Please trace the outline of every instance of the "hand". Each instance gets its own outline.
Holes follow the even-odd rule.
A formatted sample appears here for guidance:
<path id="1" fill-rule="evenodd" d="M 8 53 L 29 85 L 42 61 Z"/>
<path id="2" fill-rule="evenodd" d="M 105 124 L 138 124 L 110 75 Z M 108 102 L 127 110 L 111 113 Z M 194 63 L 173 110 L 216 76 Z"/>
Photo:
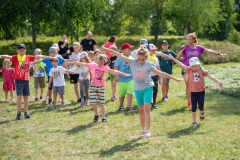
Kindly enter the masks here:
<path id="1" fill-rule="evenodd" d="M 219 53 L 219 54 L 222 58 L 227 55 L 225 54 L 223 54 Z"/>
<path id="2" fill-rule="evenodd" d="M 175 81 L 180 82 L 180 81 L 184 81 L 184 79 L 182 78 L 176 78 Z"/>
<path id="3" fill-rule="evenodd" d="M 222 90 L 223 87 L 223 83 L 220 82 L 219 85 Z"/>
<path id="4" fill-rule="evenodd" d="M 128 77 L 132 75 L 130 74 L 126 74 L 123 76 L 127 76 Z"/>
<path id="5" fill-rule="evenodd" d="M 174 58 L 171 54 L 167 56 L 169 56 L 169 59 L 173 60 Z"/>
<path id="6" fill-rule="evenodd" d="M 81 81 L 79 78 L 79 82 L 83 82 L 84 80 L 85 79 L 81 79 Z"/>
<path id="7" fill-rule="evenodd" d="M 69 80 L 70 78 L 69 74 L 68 73 L 67 76 Z"/>

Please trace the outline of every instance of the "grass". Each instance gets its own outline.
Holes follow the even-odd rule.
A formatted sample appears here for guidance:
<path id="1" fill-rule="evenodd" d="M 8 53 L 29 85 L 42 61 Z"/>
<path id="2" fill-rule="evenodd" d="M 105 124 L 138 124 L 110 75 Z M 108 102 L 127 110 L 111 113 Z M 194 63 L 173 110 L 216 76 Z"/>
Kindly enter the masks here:
<path id="1" fill-rule="evenodd" d="M 94 159 L 225 159 L 239 159 L 240 155 L 240 139 L 239 122 L 240 110 L 239 106 L 240 100 L 208 90 L 206 94 L 206 118 L 203 122 L 199 122 L 199 126 L 195 128 L 192 127 L 191 111 L 186 108 L 186 100 L 184 92 L 184 82 L 177 83 L 171 80 L 170 85 L 169 102 L 160 102 L 161 96 L 159 91 L 157 102 L 159 109 L 151 111 L 152 117 L 151 130 L 152 134 L 152 138 L 143 139 L 139 139 L 140 131 L 140 126 L 137 107 L 134 105 L 135 111 L 131 112 L 124 111 L 122 112 L 117 111 L 118 107 L 118 101 L 110 102 L 110 84 L 107 80 L 107 94 L 106 115 L 108 123 L 104 124 L 100 122 L 92 124 L 93 114 L 91 107 L 84 107 L 80 108 L 73 93 L 73 86 L 66 82 L 66 96 L 67 107 L 51 111 L 48 105 L 43 101 L 34 102 L 32 83 L 29 110 L 31 115 L 30 119 L 15 120 L 16 106 L 3 101 L 4 93 L 0 93 L 1 106 L 0 107 L 0 159 Z M 180 77 L 180 68 L 174 65 L 174 75 Z M 232 64 L 223 64 L 219 65 L 204 65 L 206 69 L 219 66 L 234 65 Z M 133 103 L 135 105 L 135 97 Z"/>

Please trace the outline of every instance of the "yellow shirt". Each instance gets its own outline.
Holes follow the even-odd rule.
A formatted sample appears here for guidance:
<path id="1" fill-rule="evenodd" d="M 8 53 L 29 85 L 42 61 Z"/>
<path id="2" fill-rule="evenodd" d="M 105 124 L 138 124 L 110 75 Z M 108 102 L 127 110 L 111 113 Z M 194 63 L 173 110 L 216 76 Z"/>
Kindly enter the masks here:
<path id="1" fill-rule="evenodd" d="M 151 62 L 152 60 L 152 63 L 156 64 L 157 60 L 156 61 L 156 57 L 153 53 L 152 57 L 151 55 L 148 56 L 150 57 L 148 57 Z"/>
<path id="2" fill-rule="evenodd" d="M 19 66 L 21 66 L 26 57 L 26 55 L 22 56 L 18 54 L 17 57 L 19 64 Z"/>

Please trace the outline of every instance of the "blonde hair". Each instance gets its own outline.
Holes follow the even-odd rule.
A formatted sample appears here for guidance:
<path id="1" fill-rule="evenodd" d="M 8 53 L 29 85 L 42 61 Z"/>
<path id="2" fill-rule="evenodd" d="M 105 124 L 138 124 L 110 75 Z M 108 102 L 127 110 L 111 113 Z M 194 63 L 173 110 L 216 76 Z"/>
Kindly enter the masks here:
<path id="1" fill-rule="evenodd" d="M 86 57 L 82 57 L 86 60 L 86 63 L 91 63 L 92 62 L 90 58 L 87 56 Z M 81 59 L 80 60 L 81 62 Z"/>
<path id="2" fill-rule="evenodd" d="M 11 61 L 8 59 L 4 59 L 3 64 L 3 68 L 6 68 L 6 63 L 9 62 L 11 66 Z"/>
<path id="3" fill-rule="evenodd" d="M 149 56 L 149 52 L 147 48 L 145 47 L 139 47 L 138 52 L 137 50 L 137 55 L 139 55 L 147 57 Z"/>
<path id="4" fill-rule="evenodd" d="M 93 57 L 94 56 L 94 52 L 93 51 L 89 51 L 87 52 L 89 57 Z"/>
<path id="5" fill-rule="evenodd" d="M 94 56 L 98 51 L 100 55 L 101 54 L 102 54 L 99 49 L 95 49 L 97 50 L 94 50 Z"/>
<path id="6" fill-rule="evenodd" d="M 117 47 L 115 45 L 111 45 L 110 48 L 111 49 L 115 51 L 117 51 Z"/>
<path id="7" fill-rule="evenodd" d="M 78 42 L 73 42 L 73 45 L 77 45 L 80 46 L 80 43 Z"/>
<path id="8" fill-rule="evenodd" d="M 195 32 L 188 34 L 187 37 L 190 37 L 195 41 L 193 42 L 197 44 L 198 42 L 198 40 Z"/>
<path id="9" fill-rule="evenodd" d="M 104 65 L 106 65 L 110 64 L 111 61 L 110 60 L 105 54 L 99 54 L 98 59 L 100 61 L 104 61 Z"/>

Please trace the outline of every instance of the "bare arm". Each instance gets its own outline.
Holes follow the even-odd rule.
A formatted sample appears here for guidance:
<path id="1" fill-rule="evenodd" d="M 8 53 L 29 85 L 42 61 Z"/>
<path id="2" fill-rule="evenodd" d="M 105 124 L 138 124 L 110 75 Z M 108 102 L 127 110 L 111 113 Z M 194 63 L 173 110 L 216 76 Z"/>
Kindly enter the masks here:
<path id="1" fill-rule="evenodd" d="M 223 83 L 218 80 L 218 79 L 213 76 L 209 74 L 205 77 L 207 77 L 213 81 L 219 84 L 220 88 L 223 88 Z"/>
<path id="2" fill-rule="evenodd" d="M 13 56 L 5 55 L 1 55 L 0 58 L 7 59 L 11 59 L 12 57 Z"/>
<path id="3" fill-rule="evenodd" d="M 151 71 L 154 73 L 160 76 L 160 77 L 164 77 L 170 79 L 172 79 L 178 82 L 182 81 L 184 79 L 178 78 L 177 78 L 168 74 L 164 72 L 162 72 L 158 70 L 155 68 Z"/>
<path id="4" fill-rule="evenodd" d="M 117 70 L 113 70 L 111 69 L 107 72 L 114 74 L 115 75 L 116 74 L 124 76 L 130 76 L 130 74 L 126 74 Z"/>
<path id="5" fill-rule="evenodd" d="M 42 62 L 42 60 L 37 60 L 37 61 L 30 63 L 34 65 L 35 64 Z"/>
<path id="6" fill-rule="evenodd" d="M 120 53 L 111 49 L 104 47 L 102 47 L 104 51 L 107 51 L 116 56 L 124 61 L 128 63 L 130 63 L 130 59 L 124 56 Z"/>
<path id="7" fill-rule="evenodd" d="M 178 60 L 176 59 L 171 55 L 170 54 L 170 59 L 174 61 L 175 63 L 181 67 L 182 67 L 186 72 L 188 67 Z"/>
<path id="8" fill-rule="evenodd" d="M 78 74 L 78 72 L 72 71 L 70 70 L 66 70 L 65 73 L 69 74 L 70 73 L 74 74 Z"/>
<path id="9" fill-rule="evenodd" d="M 63 49 L 66 45 L 67 44 L 67 40 L 63 41 L 65 42 L 59 47 Z"/>
<path id="10" fill-rule="evenodd" d="M 223 57 L 227 54 L 222 54 L 213 50 L 207 49 L 205 48 L 204 52 L 208 53 L 209 54 L 218 55 L 222 57 Z"/>
<path id="11" fill-rule="evenodd" d="M 97 49 L 97 45 L 93 45 L 93 49 L 96 50 Z"/>
<path id="12" fill-rule="evenodd" d="M 169 55 L 164 54 L 161 52 L 156 52 L 155 55 L 157 56 L 166 57 L 164 58 L 169 58 L 170 59 Z"/>
<path id="13" fill-rule="evenodd" d="M 177 55 L 176 59 L 183 61 L 183 53 L 184 49 L 185 48 L 181 49 Z"/>
<path id="14" fill-rule="evenodd" d="M 88 69 L 85 73 L 82 79 L 83 82 L 85 80 L 87 76 L 90 71 L 90 69 Z"/>
<path id="15" fill-rule="evenodd" d="M 52 82 L 53 78 L 53 77 L 51 75 L 48 83 L 48 87 L 49 89 Z"/>
<path id="16" fill-rule="evenodd" d="M 119 75 L 117 74 L 115 74 L 115 81 L 118 82 L 119 80 Z M 114 66 L 114 70 L 118 70 L 120 68 L 118 66 Z"/>
<path id="17" fill-rule="evenodd" d="M 52 58 L 49 56 L 40 55 L 36 55 L 35 58 L 50 59 Z"/>
<path id="18" fill-rule="evenodd" d="M 78 62 L 74 61 L 73 63 L 77 65 L 89 67 L 88 65 L 90 65 L 88 63 Z"/>

